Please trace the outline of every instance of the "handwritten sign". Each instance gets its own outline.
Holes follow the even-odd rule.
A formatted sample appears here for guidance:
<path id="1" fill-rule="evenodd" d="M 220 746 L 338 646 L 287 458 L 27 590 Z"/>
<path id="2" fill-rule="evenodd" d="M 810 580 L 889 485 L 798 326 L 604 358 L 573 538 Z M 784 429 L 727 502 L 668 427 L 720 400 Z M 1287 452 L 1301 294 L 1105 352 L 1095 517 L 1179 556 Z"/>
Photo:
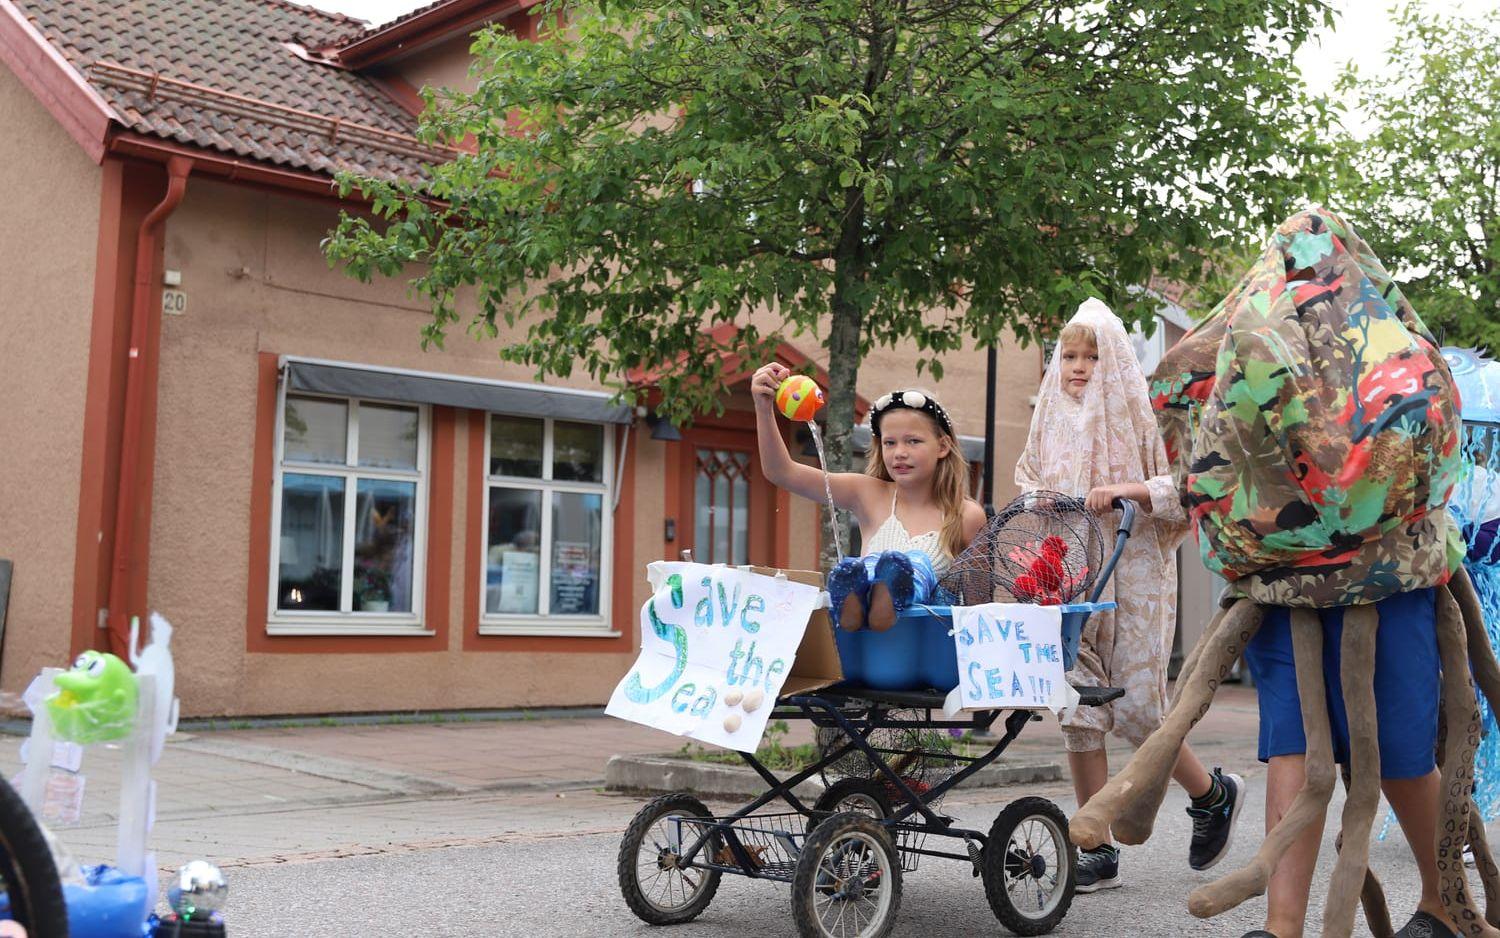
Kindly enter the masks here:
<path id="1" fill-rule="evenodd" d="M 1065 682 L 1061 635 L 1061 612 L 1055 607 L 1005 603 L 954 608 L 954 638 L 960 681 L 945 701 L 945 711 L 951 715 L 963 710 L 1028 709 L 1050 709 L 1055 711 L 1071 704 L 1071 689 Z"/>
<path id="2" fill-rule="evenodd" d="M 727 567 L 681 562 L 655 562 L 647 570 L 654 592 L 641 611 L 642 650 L 635 664 L 613 692 L 606 714 L 725 747 L 753 753 L 760 741 L 774 703 L 787 676 L 811 614 L 824 599 L 816 587 Z M 747 709 L 749 701 L 760 705 Z"/>

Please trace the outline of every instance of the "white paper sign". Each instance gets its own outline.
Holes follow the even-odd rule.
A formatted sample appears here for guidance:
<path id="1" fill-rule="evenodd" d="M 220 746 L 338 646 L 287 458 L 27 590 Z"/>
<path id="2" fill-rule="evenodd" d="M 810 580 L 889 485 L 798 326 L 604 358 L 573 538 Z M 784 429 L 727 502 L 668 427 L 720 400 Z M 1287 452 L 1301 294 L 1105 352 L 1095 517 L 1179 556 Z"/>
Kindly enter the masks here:
<path id="1" fill-rule="evenodd" d="M 641 611 L 642 648 L 637 661 L 611 695 L 606 714 L 729 748 L 752 753 L 759 743 L 775 701 L 786 678 L 813 610 L 826 601 L 820 589 L 779 577 L 768 577 L 724 566 L 679 562 L 654 562 L 647 569 L 654 594 Z M 744 702 L 758 698 L 759 706 L 747 710 Z M 725 696 L 740 701 L 731 706 Z"/>
<path id="2" fill-rule="evenodd" d="M 945 710 L 950 716 L 962 710 L 1045 709 L 1056 711 L 1076 702 L 1076 695 L 1065 681 L 1061 635 L 1061 611 L 1055 607 L 1008 603 L 995 603 L 968 607 L 954 607 L 954 638 L 960 681 L 945 701 Z"/>

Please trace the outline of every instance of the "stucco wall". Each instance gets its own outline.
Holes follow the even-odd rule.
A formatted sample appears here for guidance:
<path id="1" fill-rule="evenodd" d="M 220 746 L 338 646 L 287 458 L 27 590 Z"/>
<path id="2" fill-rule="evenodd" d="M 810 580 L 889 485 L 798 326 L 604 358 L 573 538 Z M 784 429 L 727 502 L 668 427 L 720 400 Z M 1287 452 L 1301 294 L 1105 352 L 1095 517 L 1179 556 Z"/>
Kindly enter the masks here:
<path id="1" fill-rule="evenodd" d="M 258 352 L 290 354 L 493 378 L 529 381 L 528 371 L 497 361 L 495 344 L 470 342 L 459 329 L 444 352 L 420 350 L 418 329 L 429 318 L 425 307 L 408 299 L 400 283 L 359 284 L 328 268 L 318 244 L 337 219 L 334 207 L 193 178 L 182 204 L 167 222 L 165 268 L 181 272 L 188 312 L 164 319 L 152 538 L 150 602 L 176 621 L 181 694 L 187 714 L 248 713 L 598 703 L 608 694 L 589 689 L 622 675 L 632 656 L 617 652 L 464 651 L 467 491 L 467 427 L 460 418 L 453 472 L 454 526 L 448 646 L 444 652 L 343 654 L 259 653 L 246 650 L 247 548 L 250 531 Z M 660 551 L 661 494 L 647 487 L 641 498 L 636 533 L 644 562 Z M 641 477 L 661 479 L 649 466 L 659 455 L 632 433 L 630 458 L 642 460 Z M 643 581 L 627 585 L 644 600 Z M 633 636 L 633 621 L 614 625 Z"/>
<path id="2" fill-rule="evenodd" d="M 408 83 L 418 89 L 429 86 L 436 88 L 452 88 L 464 91 L 472 91 L 476 84 L 469 74 L 469 68 L 472 61 L 469 50 L 473 40 L 471 36 L 463 35 L 443 42 L 403 58 L 394 64 L 394 70 Z"/>
<path id="3" fill-rule="evenodd" d="M 0 668 L 0 683 L 7 691 L 19 691 L 42 666 L 68 664 L 83 418 L 101 193 L 101 172 L 9 70 L 0 65 L 0 112 L 7 120 L 0 138 L 0 204 L 5 205 L 0 233 L 0 294 L 6 307 L 0 315 L 0 479 L 0 557 L 15 562 Z"/>

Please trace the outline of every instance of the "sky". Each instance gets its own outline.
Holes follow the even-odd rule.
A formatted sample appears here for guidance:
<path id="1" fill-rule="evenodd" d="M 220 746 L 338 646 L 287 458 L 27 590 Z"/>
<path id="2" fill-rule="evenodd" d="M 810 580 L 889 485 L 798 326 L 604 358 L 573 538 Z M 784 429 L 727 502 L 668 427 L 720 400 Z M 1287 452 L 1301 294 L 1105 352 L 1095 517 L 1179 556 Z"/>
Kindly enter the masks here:
<path id="1" fill-rule="evenodd" d="M 1345 62 L 1356 58 L 1361 59 L 1361 71 L 1377 72 L 1384 67 L 1384 51 L 1395 34 L 1389 10 L 1393 0 L 1334 0 L 1333 5 L 1339 15 L 1335 29 L 1319 33 L 1302 51 L 1304 77 L 1313 93 L 1331 94 L 1335 79 Z M 374 24 L 382 23 L 426 4 L 431 0 L 302 0 L 313 6 L 362 18 Z M 1500 0 L 1419 0 L 1425 8 L 1446 13 L 1479 14 L 1500 8 Z M 1346 119 L 1347 130 L 1359 136 L 1368 125 L 1368 118 L 1355 114 Z"/>

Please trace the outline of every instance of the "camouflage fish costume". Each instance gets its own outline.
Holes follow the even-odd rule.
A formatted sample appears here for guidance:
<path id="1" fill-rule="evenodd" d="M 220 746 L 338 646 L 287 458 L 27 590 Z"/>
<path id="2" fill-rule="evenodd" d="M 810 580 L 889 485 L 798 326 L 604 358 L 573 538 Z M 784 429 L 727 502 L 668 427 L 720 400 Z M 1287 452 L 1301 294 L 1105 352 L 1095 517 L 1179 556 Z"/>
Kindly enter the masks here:
<path id="1" fill-rule="evenodd" d="M 1396 593 L 1445 583 L 1463 556 L 1463 543 L 1451 518 L 1442 510 L 1461 471 L 1460 426 L 1453 380 L 1433 338 L 1367 245 L 1332 213 L 1309 210 L 1281 225 L 1256 264 L 1212 314 L 1171 350 L 1156 371 L 1152 391 L 1170 462 L 1192 520 L 1199 524 L 1204 563 L 1233 583 L 1235 591 L 1263 604 L 1317 607 L 1368 604 Z"/>

